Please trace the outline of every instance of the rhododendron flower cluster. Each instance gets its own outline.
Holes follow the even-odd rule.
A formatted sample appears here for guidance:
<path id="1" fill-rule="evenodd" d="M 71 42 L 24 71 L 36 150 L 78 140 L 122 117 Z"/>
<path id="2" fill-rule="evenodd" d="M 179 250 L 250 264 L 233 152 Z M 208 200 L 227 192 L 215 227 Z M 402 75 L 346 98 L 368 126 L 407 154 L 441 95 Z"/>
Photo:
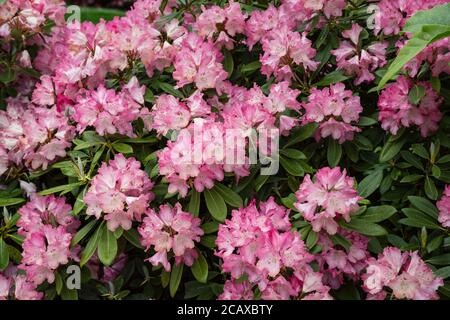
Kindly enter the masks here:
<path id="1" fill-rule="evenodd" d="M 231 38 L 237 35 L 236 34 L 244 32 L 246 15 L 241 12 L 241 9 L 239 4 L 235 2 L 231 2 L 223 8 L 215 5 L 207 8 L 202 5 L 202 13 L 198 16 L 194 25 L 194 30 L 196 30 L 200 36 L 210 39 L 214 38 L 216 44 L 219 48 L 223 45 L 228 49 L 233 49 L 235 41 Z"/>
<path id="2" fill-rule="evenodd" d="M 307 37 L 306 33 L 301 34 L 291 31 L 286 26 L 273 30 L 261 40 L 264 54 L 261 58 L 262 67 L 261 68 L 261 72 L 269 78 L 271 74 L 274 74 L 278 80 L 291 80 L 294 73 L 292 69 L 295 65 L 299 65 L 306 71 L 315 71 L 319 63 L 319 62 L 313 60 L 316 53 L 315 49 L 312 49 L 311 42 Z"/>
<path id="3" fill-rule="evenodd" d="M 22 300 L 41 300 L 44 296 L 43 292 L 37 292 L 37 285 L 32 282 L 28 281 L 26 276 L 18 273 L 17 267 L 13 265 L 9 265 L 4 272 L 0 272 L 0 300 L 7 300 L 11 299 Z"/>
<path id="4" fill-rule="evenodd" d="M 424 300 L 437 299 L 436 289 L 444 284 L 442 278 L 436 277 L 430 267 L 422 260 L 417 251 L 413 252 L 401 252 L 398 248 L 392 247 L 386 247 L 381 254 L 379 254 L 378 259 L 370 258 L 367 261 L 368 264 L 366 273 L 362 277 L 364 281 L 364 289 L 376 299 L 382 298 L 388 294 L 385 288 L 391 289 L 392 297 L 399 299 L 405 299 Z"/>
<path id="5" fill-rule="evenodd" d="M 109 230 L 114 231 L 120 227 L 126 230 L 130 229 L 133 221 L 140 221 L 142 215 L 148 207 L 148 203 L 155 197 L 151 191 L 153 184 L 144 171 L 140 169 L 141 164 L 135 158 L 126 158 L 121 154 L 117 154 L 114 159 L 107 163 L 103 163 L 99 169 L 97 174 L 92 180 L 91 186 L 84 197 L 84 201 L 87 206 L 86 214 L 93 215 L 98 219 L 102 218 L 107 221 L 107 226 Z"/>
<path id="6" fill-rule="evenodd" d="M 194 33 L 189 33 L 183 40 L 181 44 L 181 49 L 176 53 L 174 64 L 175 70 L 172 77 L 177 81 L 177 86 L 180 87 L 190 83 L 194 83 L 196 87 L 200 90 L 211 88 L 215 88 L 220 90 L 223 81 L 227 78 L 227 74 L 223 68 L 222 64 L 223 56 L 214 46 L 212 40 L 206 41 Z"/>
<path id="7" fill-rule="evenodd" d="M 140 87 L 134 76 L 118 95 L 114 90 L 101 86 L 95 91 L 89 91 L 80 94 L 77 98 L 76 104 L 73 106 L 74 112 L 72 117 L 77 123 L 77 127 L 78 131 L 82 132 L 89 126 L 94 126 L 98 134 L 102 135 L 119 133 L 130 137 L 134 137 L 133 129 L 131 124 L 142 114 L 148 113 L 147 109 L 142 107 L 144 100 L 145 86 Z"/>
<path id="8" fill-rule="evenodd" d="M 446 186 L 446 187 L 443 194 L 441 198 L 436 204 L 437 208 L 439 209 L 439 213 L 438 220 L 444 228 L 445 227 L 450 228 L 450 186 Z"/>
<path id="9" fill-rule="evenodd" d="M 289 220 L 289 211 L 275 203 L 274 199 L 270 198 L 267 202 L 261 202 L 258 209 L 254 201 L 248 206 L 232 212 L 232 218 L 219 227 L 218 237 L 216 241 L 217 249 L 216 255 L 223 259 L 222 270 L 231 274 L 231 279 L 226 282 L 224 292 L 219 298 L 226 299 L 253 299 L 252 290 L 257 287 L 260 291 L 262 299 L 288 299 L 302 294 L 307 299 L 330 299 L 328 292 L 329 288 L 323 285 L 321 280 L 322 275 L 314 272 L 308 263 L 313 260 L 313 256 L 308 253 L 299 234 L 291 231 L 291 224 Z M 244 277 L 248 280 L 240 281 Z"/>
<path id="10" fill-rule="evenodd" d="M 385 42 L 379 42 L 371 44 L 366 47 L 361 47 L 361 42 L 363 39 L 361 33 L 363 28 L 357 24 L 353 24 L 351 29 L 343 31 L 342 36 L 348 40 L 341 41 L 339 48 L 331 51 L 334 56 L 335 54 L 338 69 L 342 69 L 346 75 L 355 76 L 354 84 L 358 85 L 364 82 L 372 82 L 375 78 L 373 72 L 386 64 L 385 54 L 388 44 Z"/>
<path id="11" fill-rule="evenodd" d="M 323 273 L 323 282 L 335 290 L 344 284 L 346 278 L 356 281 L 360 279 L 360 276 L 363 270 L 366 266 L 366 261 L 370 256 L 370 255 L 367 249 L 369 239 L 366 237 L 358 233 L 339 228 L 337 234 L 347 240 L 351 245 L 347 248 L 343 247 L 334 243 L 328 234 L 322 232 L 319 236 L 318 244 L 322 246 L 322 250 L 321 253 L 316 255 L 316 260 L 318 263 L 320 268 L 320 272 Z"/>
<path id="12" fill-rule="evenodd" d="M 14 165 L 20 168 L 25 167 L 34 170 L 39 168 L 46 169 L 49 163 L 54 162 L 57 158 L 66 156 L 66 149 L 71 146 L 71 141 L 74 136 L 74 127 L 70 125 L 67 117 L 57 111 L 55 107 L 51 108 L 42 107 L 32 104 L 25 98 L 9 99 L 6 110 L 0 110 L 0 175 L 7 171 L 9 167 Z"/>
<path id="13" fill-rule="evenodd" d="M 359 132 L 361 129 L 351 124 L 359 121 L 359 115 L 363 110 L 360 102 L 360 98 L 352 95 L 352 91 L 346 90 L 344 84 L 340 83 L 321 90 L 313 88 L 308 98 L 308 103 L 304 103 L 305 114 L 303 118 L 304 123 L 316 122 L 320 124 L 316 133 L 316 140 L 330 136 L 341 143 L 347 140 L 352 140 L 355 132 Z"/>
<path id="14" fill-rule="evenodd" d="M 20 218 L 17 224 L 20 234 L 25 237 L 23 244 L 22 262 L 19 268 L 26 271 L 27 279 L 38 285 L 42 283 L 46 280 L 51 283 L 55 280 L 54 272 L 60 265 L 64 265 L 68 263 L 69 259 L 77 259 L 77 251 L 71 250 L 70 245 L 73 236 L 80 223 L 71 214 L 71 206 L 66 203 L 64 198 L 57 198 L 53 196 L 47 196 L 43 197 L 35 195 L 26 205 L 19 209 Z"/>
<path id="15" fill-rule="evenodd" d="M 354 179 L 348 176 L 345 169 L 341 170 L 339 167 L 333 168 L 326 167 L 318 170 L 313 181 L 308 173 L 295 194 L 297 201 L 294 206 L 302 213 L 304 218 L 310 222 L 314 231 L 318 232 L 323 229 L 330 234 L 335 234 L 338 229 L 337 219 L 342 217 L 348 223 L 351 219 L 351 214 L 359 210 L 358 201 L 362 199 L 354 187 Z"/>
<path id="16" fill-rule="evenodd" d="M 437 130 L 439 122 L 442 117 L 439 107 L 443 99 L 434 91 L 429 83 L 425 82 L 419 82 L 415 85 L 424 88 L 425 94 L 415 106 L 409 99 L 409 94 L 415 84 L 413 80 L 404 76 L 400 76 L 395 83 L 390 84 L 381 92 L 378 104 L 380 110 L 379 117 L 382 128 L 394 134 L 396 134 L 400 128 L 414 125 L 418 125 L 422 136 L 426 137 L 431 133 Z"/>
<path id="17" fill-rule="evenodd" d="M 192 265 L 194 261 L 198 257 L 198 253 L 195 249 L 195 242 L 199 242 L 204 232 L 200 227 L 200 219 L 194 217 L 189 213 L 183 211 L 180 204 L 177 202 L 173 208 L 168 205 L 161 205 L 158 213 L 150 208 L 145 214 L 142 224 L 138 230 L 141 236 L 141 243 L 147 250 L 153 247 L 155 254 L 147 260 L 155 266 L 161 264 L 167 272 L 171 270 L 171 265 L 168 259 L 169 252 L 174 254 L 176 264 L 184 263 L 188 266 Z"/>

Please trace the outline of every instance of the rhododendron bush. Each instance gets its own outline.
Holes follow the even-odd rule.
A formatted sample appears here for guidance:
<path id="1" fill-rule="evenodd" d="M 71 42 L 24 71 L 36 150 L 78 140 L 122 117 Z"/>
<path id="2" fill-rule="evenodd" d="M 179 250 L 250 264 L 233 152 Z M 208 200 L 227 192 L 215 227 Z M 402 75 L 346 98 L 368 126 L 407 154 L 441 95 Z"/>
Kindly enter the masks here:
<path id="1" fill-rule="evenodd" d="M 136 0 L 127 11 L 73 7 L 58 0 L 0 0 L 0 299 L 179 299 L 366 300 L 403 299 L 425 300 L 450 299 L 450 0 L 320 0 L 232 1 Z"/>

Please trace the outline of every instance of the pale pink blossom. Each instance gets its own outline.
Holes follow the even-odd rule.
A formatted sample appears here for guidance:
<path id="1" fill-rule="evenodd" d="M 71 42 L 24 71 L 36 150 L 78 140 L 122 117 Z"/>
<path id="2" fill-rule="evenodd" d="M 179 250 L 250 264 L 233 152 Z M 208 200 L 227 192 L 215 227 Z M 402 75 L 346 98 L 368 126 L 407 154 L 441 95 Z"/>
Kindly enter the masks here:
<path id="1" fill-rule="evenodd" d="M 330 234 L 335 234 L 338 229 L 338 224 L 336 220 L 342 217 L 348 223 L 351 219 L 351 214 L 358 210 L 358 201 L 362 199 L 358 194 L 354 186 L 355 182 L 354 179 L 348 176 L 345 169 L 341 171 L 340 167 L 332 168 L 325 167 L 318 170 L 313 181 L 308 173 L 305 177 L 296 194 L 297 201 L 294 205 L 303 215 L 306 220 L 311 222 L 313 230 L 318 232 L 323 229 Z"/>
<path id="2" fill-rule="evenodd" d="M 198 256 L 195 246 L 195 242 L 199 242 L 204 231 L 200 227 L 200 219 L 194 217 L 189 213 L 183 211 L 180 204 L 176 203 L 174 207 L 167 205 L 161 205 L 159 208 L 159 213 L 152 209 L 147 210 L 141 226 L 138 229 L 141 236 L 141 242 L 147 251 L 152 247 L 156 253 L 147 260 L 155 266 L 161 264 L 168 273 L 171 269 L 171 265 L 168 259 L 167 254 L 171 251 L 174 255 L 176 264 L 184 263 L 190 267 L 194 261 Z"/>

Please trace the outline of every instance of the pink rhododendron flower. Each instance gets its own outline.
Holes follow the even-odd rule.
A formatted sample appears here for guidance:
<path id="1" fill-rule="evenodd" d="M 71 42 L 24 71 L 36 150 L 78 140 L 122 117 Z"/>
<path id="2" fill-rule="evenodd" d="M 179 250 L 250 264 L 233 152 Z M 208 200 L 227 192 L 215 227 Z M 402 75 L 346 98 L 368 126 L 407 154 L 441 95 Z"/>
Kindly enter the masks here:
<path id="1" fill-rule="evenodd" d="M 219 51 L 214 46 L 211 40 L 206 42 L 200 37 L 194 33 L 189 33 L 181 44 L 181 49 L 176 55 L 174 64 L 175 70 L 173 73 L 173 77 L 177 82 L 177 87 L 182 87 L 189 83 L 194 83 L 196 87 L 200 90 L 211 88 L 216 88 L 227 78 L 228 74 L 225 72 L 221 63 L 223 57 Z"/>
<path id="2" fill-rule="evenodd" d="M 213 36 L 216 36 L 215 40 L 218 47 L 224 46 L 228 49 L 233 49 L 235 40 L 234 42 L 233 38 L 236 34 L 244 32 L 246 15 L 241 12 L 239 3 L 231 2 L 223 8 L 215 5 L 206 8 L 202 5 L 202 13 L 198 16 L 194 25 L 194 30 L 196 30 L 200 36 L 205 37 L 209 39 L 213 39 Z"/>
<path id="3" fill-rule="evenodd" d="M 0 272 L 0 301 L 3 300 L 15 299 L 18 300 L 39 300 L 43 299 L 44 295 L 43 293 L 37 291 L 37 285 L 32 282 L 28 281 L 26 276 L 18 273 L 17 267 L 11 264 L 3 271 L 5 272 Z"/>
<path id="4" fill-rule="evenodd" d="M 345 89 L 345 84 L 339 83 L 321 90 L 313 88 L 308 98 L 308 103 L 304 103 L 305 114 L 303 118 L 303 123 L 308 123 L 315 122 L 320 124 L 316 133 L 316 140 L 330 136 L 341 143 L 347 140 L 352 140 L 354 133 L 361 130 L 357 127 L 350 124 L 357 123 L 359 119 L 359 115 L 363 110 L 360 102 L 360 98 L 352 95 L 352 91 Z"/>
<path id="5" fill-rule="evenodd" d="M 119 94 L 100 85 L 96 91 L 88 91 L 78 96 L 76 103 L 73 107 L 74 111 L 72 118 L 78 123 L 77 126 L 78 131 L 82 132 L 89 126 L 94 126 L 98 134 L 102 135 L 119 133 L 130 137 L 134 137 L 132 123 L 147 109 L 142 107 L 145 86 L 139 87 L 134 77 L 130 81 Z"/>
<path id="6" fill-rule="evenodd" d="M 223 259 L 222 268 L 224 272 L 230 273 L 232 281 L 225 286 L 224 293 L 220 296 L 223 300 L 236 297 L 251 298 L 251 291 L 255 287 L 259 288 L 262 299 L 287 299 L 298 296 L 302 293 L 306 295 L 322 292 L 328 299 L 328 288 L 321 283 L 321 275 L 314 273 L 309 264 L 313 258 L 307 251 L 298 233 L 292 232 L 288 216 L 289 211 L 275 203 L 272 197 L 266 202 L 261 202 L 258 210 L 254 200 L 248 206 L 232 212 L 232 218 L 220 226 L 216 242 L 217 246 L 216 255 Z M 310 275 L 316 275 L 318 279 L 316 286 L 311 285 L 309 279 Z M 239 286 L 233 282 L 245 276 L 249 279 Z"/>
<path id="7" fill-rule="evenodd" d="M 151 246 L 157 252 L 147 260 L 155 266 L 161 264 L 168 273 L 171 269 L 171 265 L 168 260 L 167 253 L 173 252 L 176 264 L 184 263 L 190 267 L 199 255 L 195 249 L 195 242 L 199 242 L 200 238 L 203 234 L 203 230 L 199 227 L 201 220 L 192 216 L 191 214 L 183 211 L 180 204 L 177 202 L 173 208 L 168 205 L 160 205 L 158 214 L 154 209 L 149 209 L 146 213 L 142 224 L 138 229 L 141 236 L 141 243 L 148 250 Z"/>
<path id="8" fill-rule="evenodd" d="M 368 264 L 366 272 L 362 277 L 364 284 L 363 288 L 371 295 L 377 295 L 387 287 L 392 290 L 392 296 L 398 299 L 423 300 L 433 300 L 439 298 L 436 292 L 437 288 L 443 285 L 443 280 L 433 274 L 433 272 L 420 257 L 417 252 L 402 252 L 398 249 L 394 247 L 386 247 L 381 254 L 379 254 L 378 259 L 370 258 L 367 261 Z"/>
<path id="9" fill-rule="evenodd" d="M 49 163 L 54 162 L 57 158 L 66 156 L 66 149 L 71 146 L 71 141 L 74 135 L 74 127 L 68 124 L 68 120 L 64 115 L 58 112 L 55 107 L 49 108 L 36 106 L 29 103 L 27 99 L 19 97 L 14 99 L 9 99 L 6 111 L 0 109 L 0 150 L 0 155 L 2 164 L 0 167 L 0 174 L 6 171 L 5 168 L 14 165 L 20 168 L 25 166 L 31 170 L 46 169 Z"/>
<path id="10" fill-rule="evenodd" d="M 47 280 L 51 284 L 55 279 L 54 272 L 60 265 L 64 265 L 68 263 L 70 259 L 77 259 L 76 253 L 76 249 L 71 249 L 70 244 L 73 236 L 80 223 L 71 214 L 71 207 L 66 203 L 64 198 L 57 198 L 53 196 L 49 196 L 43 197 L 36 195 L 25 205 L 19 209 L 20 218 L 16 225 L 19 227 L 18 233 L 25 237 L 23 244 L 22 262 L 19 268 L 25 270 L 27 279 L 38 285 Z"/>
<path id="11" fill-rule="evenodd" d="M 387 42 L 380 42 L 374 43 L 366 47 L 361 48 L 360 39 L 363 28 L 357 24 L 353 24 L 351 29 L 347 30 L 342 33 L 343 37 L 348 40 L 341 41 L 339 48 L 331 51 L 332 54 L 336 56 L 336 60 L 338 69 L 342 69 L 347 76 L 357 76 L 353 84 L 358 85 L 364 82 L 372 82 L 375 78 L 373 72 L 386 64 L 385 53 L 388 45 Z"/>
<path id="12" fill-rule="evenodd" d="M 159 134 L 166 135 L 169 130 L 179 130 L 186 127 L 190 123 L 191 115 L 189 109 L 185 104 L 181 102 L 175 97 L 171 95 L 163 94 L 157 98 L 153 107 L 150 114 L 152 115 L 151 127 L 156 130 Z"/>
<path id="13" fill-rule="evenodd" d="M 358 194 L 354 186 L 354 179 L 348 176 L 345 169 L 341 171 L 340 167 L 332 168 L 325 167 L 318 170 L 313 181 L 308 173 L 305 177 L 298 190 L 295 195 L 298 201 L 294 205 L 303 215 L 306 220 L 311 222 L 314 231 L 318 232 L 323 229 L 330 234 L 335 234 L 338 229 L 337 219 L 343 217 L 348 223 L 351 219 L 350 215 L 358 210 L 358 201 L 362 199 Z"/>
<path id="14" fill-rule="evenodd" d="M 420 132 L 424 137 L 437 130 L 439 121 L 442 117 L 439 106 L 443 100 L 432 88 L 430 84 L 426 82 L 418 82 L 417 85 L 425 89 L 425 93 L 417 105 L 413 105 L 409 99 L 409 91 L 413 88 L 414 84 L 413 80 L 403 76 L 399 76 L 395 82 L 387 86 L 381 93 L 378 102 L 378 106 L 380 109 L 379 118 L 382 128 L 388 131 L 392 134 L 396 134 L 401 127 L 409 127 L 413 125 L 419 126 Z"/>
<path id="15" fill-rule="evenodd" d="M 292 69 L 295 65 L 301 65 L 305 71 L 314 71 L 320 63 L 313 60 L 316 53 L 315 49 L 312 48 L 310 40 L 306 37 L 306 33 L 301 34 L 297 32 L 289 31 L 287 27 L 284 26 L 280 29 L 274 30 L 261 40 L 264 54 L 260 59 L 262 64 L 261 73 L 265 75 L 269 78 L 272 73 L 275 75 L 278 80 L 285 80 L 290 81 L 294 73 Z"/>
<path id="16" fill-rule="evenodd" d="M 334 244 L 327 233 L 320 233 L 318 243 L 322 247 L 322 251 L 315 256 L 320 268 L 320 272 L 324 274 L 323 282 L 332 288 L 335 289 L 339 288 L 344 282 L 345 277 L 354 281 L 359 280 L 362 272 L 366 265 L 366 261 L 370 256 L 367 247 L 369 239 L 356 232 L 347 231 L 339 228 L 337 234 L 347 240 L 350 244 L 348 248 L 345 248 Z"/>
<path id="17" fill-rule="evenodd" d="M 446 187 L 443 194 L 441 198 L 436 204 L 436 205 L 439 210 L 439 214 L 438 219 L 442 226 L 449 228 L 450 228 L 450 186 L 446 186 Z"/>
<path id="18" fill-rule="evenodd" d="M 113 160 L 102 164 L 97 174 L 92 180 L 91 186 L 84 197 L 84 201 L 87 206 L 86 214 L 93 215 L 98 219 L 102 216 L 107 222 L 107 226 L 109 230 L 114 231 L 121 226 L 125 231 L 130 229 L 133 221 L 140 221 L 142 215 L 148 207 L 148 202 L 153 200 L 154 196 L 151 190 L 153 186 L 153 182 L 149 179 L 146 172 L 140 169 L 141 165 L 134 157 L 126 158 L 121 154 L 117 154 Z"/>

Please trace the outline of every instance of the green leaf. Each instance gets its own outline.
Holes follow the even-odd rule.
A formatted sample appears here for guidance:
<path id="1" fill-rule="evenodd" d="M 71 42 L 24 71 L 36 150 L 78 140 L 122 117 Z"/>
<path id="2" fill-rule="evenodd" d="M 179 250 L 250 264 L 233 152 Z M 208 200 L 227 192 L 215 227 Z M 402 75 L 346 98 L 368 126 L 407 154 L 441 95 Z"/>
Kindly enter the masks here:
<path id="1" fill-rule="evenodd" d="M 0 240 L 0 270 L 5 270 L 9 263 L 9 252 L 7 248 L 7 245 L 1 237 Z"/>
<path id="2" fill-rule="evenodd" d="M 7 67 L 1 72 L 0 73 L 0 82 L 1 82 L 7 85 L 8 84 L 16 79 L 16 72 L 12 69 L 8 67 Z"/>
<path id="3" fill-rule="evenodd" d="M 294 176 L 298 176 L 302 177 L 305 173 L 301 163 L 297 162 L 299 161 L 294 159 L 289 159 L 282 157 L 280 157 L 280 163 L 281 165 L 290 175 Z"/>
<path id="4" fill-rule="evenodd" d="M 436 250 L 441 247 L 441 246 L 443 242 L 444 236 L 438 236 L 432 239 L 432 240 L 428 242 L 427 248 L 427 252 L 430 253 Z"/>
<path id="5" fill-rule="evenodd" d="M 358 192 L 361 196 L 365 198 L 369 197 L 372 193 L 376 191 L 380 185 L 383 178 L 383 171 L 381 170 L 376 170 L 370 174 L 363 179 L 358 185 Z"/>
<path id="6" fill-rule="evenodd" d="M 252 73 L 261 68 L 261 62 L 259 61 L 254 61 L 248 64 L 242 65 L 240 69 L 241 73 L 246 74 L 248 74 L 247 75 Z"/>
<path id="7" fill-rule="evenodd" d="M 200 205 L 200 193 L 198 192 L 194 189 L 192 189 L 191 192 L 190 201 L 188 207 L 188 212 L 190 212 L 194 217 L 198 217 L 199 213 Z"/>
<path id="8" fill-rule="evenodd" d="M 228 75 L 230 78 L 232 74 L 234 69 L 234 63 L 232 54 L 227 50 L 224 50 L 224 58 L 223 65 L 224 69 L 228 74 Z"/>
<path id="9" fill-rule="evenodd" d="M 123 143 L 115 143 L 112 145 L 115 150 L 120 153 L 126 154 L 133 153 L 133 149 L 130 145 Z"/>
<path id="10" fill-rule="evenodd" d="M 369 117 L 366 117 L 362 116 L 359 121 L 358 126 L 371 126 L 377 124 L 378 122 L 377 120 Z"/>
<path id="11" fill-rule="evenodd" d="M 74 183 L 63 185 L 58 186 L 44 190 L 38 193 L 42 196 L 61 192 L 62 192 L 66 193 L 71 191 L 83 184 L 82 182 L 77 182 L 75 183 Z"/>
<path id="12" fill-rule="evenodd" d="M 63 280 L 59 272 L 57 271 L 54 273 L 55 277 L 55 288 L 58 295 L 60 295 L 64 285 Z"/>
<path id="13" fill-rule="evenodd" d="M 306 239 L 306 245 L 308 248 L 309 249 L 313 248 L 316 244 L 318 240 L 318 233 L 315 232 L 311 230 L 308 234 L 308 235 Z"/>
<path id="14" fill-rule="evenodd" d="M 220 194 L 214 189 L 205 189 L 204 194 L 207 207 L 209 211 L 213 218 L 220 222 L 224 222 L 225 219 L 227 215 L 227 208 L 224 200 Z"/>
<path id="15" fill-rule="evenodd" d="M 450 277 L 450 266 L 448 266 L 439 269 L 435 271 L 435 275 L 438 277 L 443 278 L 441 279 L 446 279 Z"/>
<path id="16" fill-rule="evenodd" d="M 292 149 L 288 148 L 286 149 L 282 149 L 280 150 L 280 154 L 284 156 L 292 159 L 301 160 L 305 160 L 307 159 L 306 155 L 302 152 L 296 149 Z"/>
<path id="17" fill-rule="evenodd" d="M 330 167 L 336 167 L 338 164 L 341 158 L 342 152 L 342 146 L 337 141 L 333 139 L 329 139 L 328 144 L 327 153 L 327 157 L 328 163 Z"/>
<path id="18" fill-rule="evenodd" d="M 216 183 L 213 189 L 219 193 L 222 197 L 226 203 L 233 207 L 238 208 L 242 207 L 243 206 L 243 202 L 241 197 L 235 191 L 224 185 L 220 183 Z"/>
<path id="19" fill-rule="evenodd" d="M 105 143 L 102 141 L 84 141 L 80 143 L 73 149 L 76 151 L 82 150 L 98 145 Z"/>
<path id="20" fill-rule="evenodd" d="M 423 167 L 422 163 L 419 158 L 408 151 L 402 150 L 400 153 L 400 154 L 404 160 L 405 160 L 412 165 L 418 169 L 422 171 L 424 171 L 424 167 Z"/>
<path id="21" fill-rule="evenodd" d="M 422 26 L 427 25 L 441 25 L 450 26 L 450 4 L 447 3 L 442 5 L 436 6 L 431 9 L 427 10 L 421 10 L 416 12 L 412 17 L 408 19 L 403 28 L 403 32 L 416 33 L 421 31 Z"/>
<path id="22" fill-rule="evenodd" d="M 381 151 L 379 161 L 382 162 L 386 162 L 390 160 L 396 156 L 399 153 L 406 141 L 406 136 L 402 134 L 399 138 L 399 136 L 391 136 L 386 143 Z"/>
<path id="23" fill-rule="evenodd" d="M 350 78 L 350 77 L 343 74 L 341 70 L 336 70 L 324 76 L 320 81 L 313 85 L 313 86 L 320 87 L 328 86 L 335 83 L 342 82 Z"/>
<path id="24" fill-rule="evenodd" d="M 385 220 L 392 216 L 393 214 L 397 212 L 396 208 L 386 205 L 380 205 L 382 206 L 369 207 L 366 211 L 364 215 L 358 217 L 358 219 L 361 219 L 368 222 L 380 222 Z"/>
<path id="25" fill-rule="evenodd" d="M 80 229 L 75 235 L 72 239 L 71 244 L 72 247 L 79 243 L 82 239 L 84 239 L 89 232 L 94 228 L 97 223 L 97 220 L 94 219 Z"/>
<path id="26" fill-rule="evenodd" d="M 19 204 L 25 202 L 25 199 L 21 198 L 10 198 L 8 199 L 0 199 L 0 207 L 12 206 L 13 205 Z"/>
<path id="27" fill-rule="evenodd" d="M 398 222 L 405 225 L 413 227 L 420 228 L 425 227 L 431 229 L 441 229 L 441 227 L 425 218 L 422 216 L 412 216 L 412 212 L 410 211 L 409 210 L 409 215 L 411 215 L 407 218 L 401 219 Z M 403 211 L 408 208 L 406 208 L 401 211 Z"/>
<path id="28" fill-rule="evenodd" d="M 191 267 L 192 274 L 193 274 L 197 281 L 201 283 L 205 283 L 207 282 L 208 274 L 208 264 L 204 256 L 200 253 L 199 252 L 199 257 L 195 261 Z"/>
<path id="29" fill-rule="evenodd" d="M 335 245 L 339 245 L 346 249 L 348 251 L 349 251 L 352 244 L 350 241 L 338 233 L 337 233 L 333 235 L 330 235 L 330 237 L 332 241 Z"/>
<path id="30" fill-rule="evenodd" d="M 182 99 L 184 98 L 182 92 L 176 89 L 171 85 L 167 83 L 159 81 L 154 81 L 155 86 L 169 94 L 179 98 Z"/>
<path id="31" fill-rule="evenodd" d="M 438 191 L 437 190 L 434 182 L 431 178 L 427 176 L 425 179 L 425 183 L 424 188 L 425 192 L 428 197 L 429 198 L 433 200 L 437 200 L 438 195 Z"/>
<path id="32" fill-rule="evenodd" d="M 89 7 L 81 7 L 81 20 L 82 22 L 87 21 L 89 21 L 95 24 L 96 24 L 101 20 L 99 19 L 103 19 L 107 21 L 112 20 L 114 17 L 119 16 L 124 16 L 125 13 L 123 11 L 119 10 L 103 8 Z"/>
<path id="33" fill-rule="evenodd" d="M 7 245 L 7 249 L 9 254 L 9 259 L 15 263 L 18 264 L 20 264 L 22 259 L 22 253 L 15 247 L 11 245 Z"/>
<path id="34" fill-rule="evenodd" d="M 146 87 L 145 95 L 144 96 L 144 100 L 147 102 L 152 103 L 156 100 L 155 99 L 153 92 L 150 89 Z"/>
<path id="35" fill-rule="evenodd" d="M 416 208 L 425 213 L 434 219 L 438 219 L 439 212 L 435 205 L 425 198 L 416 196 L 408 196 L 408 198 L 412 205 Z"/>
<path id="36" fill-rule="evenodd" d="M 104 224 L 102 230 L 99 241 L 98 246 L 98 256 L 101 262 L 106 266 L 110 266 L 114 260 L 117 254 L 118 247 L 117 246 L 117 240 L 113 233 L 106 227 L 106 224 Z"/>
<path id="37" fill-rule="evenodd" d="M 73 214 L 76 215 L 83 209 L 86 205 L 83 200 L 84 196 L 85 195 L 87 191 L 87 187 L 85 187 L 79 194 L 76 199 L 73 209 Z"/>
<path id="38" fill-rule="evenodd" d="M 78 300 L 78 293 L 76 289 L 68 289 L 67 286 L 63 286 L 60 296 L 61 296 L 62 300 Z"/>
<path id="39" fill-rule="evenodd" d="M 216 232 L 218 232 L 217 231 L 219 227 L 219 223 L 215 222 L 216 221 L 212 221 L 210 222 L 204 223 L 201 227 L 205 234 L 210 234 Z"/>
<path id="40" fill-rule="evenodd" d="M 409 183 L 416 182 L 420 180 L 424 177 L 423 175 L 413 174 L 414 175 L 409 175 L 402 178 L 400 182 L 403 183 Z"/>
<path id="41" fill-rule="evenodd" d="M 368 236 L 382 236 L 387 234 L 387 231 L 381 226 L 377 224 L 370 222 L 368 222 L 362 219 L 358 219 L 354 218 L 348 223 L 343 221 L 339 223 L 343 228 L 355 231 Z"/>
<path id="42" fill-rule="evenodd" d="M 102 222 L 96 230 L 95 232 L 89 240 L 85 248 L 82 253 L 80 261 L 80 265 L 81 267 L 86 264 L 95 252 L 97 248 L 99 241 L 100 236 L 104 222 Z"/>
<path id="43" fill-rule="evenodd" d="M 171 271 L 169 287 L 170 295 L 173 299 L 177 291 L 182 277 L 184 263 L 179 263 L 181 264 L 174 264 L 172 267 L 172 271 Z"/>
<path id="44" fill-rule="evenodd" d="M 408 95 L 408 99 L 410 103 L 414 105 L 418 105 L 422 99 L 425 95 L 426 91 L 425 92 L 425 87 L 419 85 L 415 85 L 410 91 Z"/>
<path id="45" fill-rule="evenodd" d="M 430 258 L 431 259 L 426 260 L 426 262 L 435 265 L 450 265 L 450 253 L 445 253 L 447 254 L 444 254 Z"/>
<path id="46" fill-rule="evenodd" d="M 418 220 L 423 220 L 423 223 L 426 224 L 433 224 L 437 225 L 436 220 L 429 216 L 423 212 L 415 209 L 413 208 L 403 208 L 402 211 L 408 218 L 412 218 Z"/>
<path id="47" fill-rule="evenodd" d="M 144 249 L 143 248 L 140 242 L 140 237 L 138 233 L 135 229 L 132 229 L 124 231 L 124 234 L 123 234 L 126 240 L 134 246 L 140 249 Z"/>
<path id="48" fill-rule="evenodd" d="M 285 148 L 286 148 L 293 145 L 312 137 L 318 126 L 317 123 L 313 122 L 302 126 L 300 128 L 292 130 L 291 132 L 290 139 L 286 145 L 285 144 Z"/>

